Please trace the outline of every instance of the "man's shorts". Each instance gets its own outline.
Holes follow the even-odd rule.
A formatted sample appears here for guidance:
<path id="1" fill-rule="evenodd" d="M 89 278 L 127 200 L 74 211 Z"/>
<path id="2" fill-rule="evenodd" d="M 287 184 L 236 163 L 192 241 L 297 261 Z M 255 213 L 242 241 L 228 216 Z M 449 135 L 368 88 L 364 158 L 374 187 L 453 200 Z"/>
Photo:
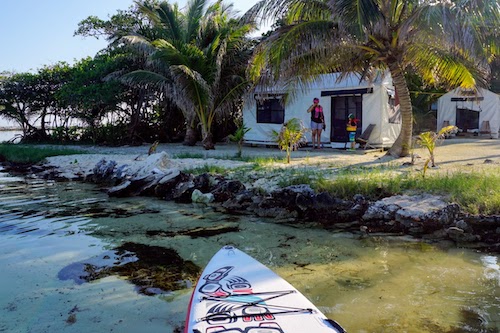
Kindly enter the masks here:
<path id="1" fill-rule="evenodd" d="M 313 121 L 311 121 L 311 129 L 314 130 L 322 130 L 323 128 L 323 124 L 321 123 L 317 123 Z"/>

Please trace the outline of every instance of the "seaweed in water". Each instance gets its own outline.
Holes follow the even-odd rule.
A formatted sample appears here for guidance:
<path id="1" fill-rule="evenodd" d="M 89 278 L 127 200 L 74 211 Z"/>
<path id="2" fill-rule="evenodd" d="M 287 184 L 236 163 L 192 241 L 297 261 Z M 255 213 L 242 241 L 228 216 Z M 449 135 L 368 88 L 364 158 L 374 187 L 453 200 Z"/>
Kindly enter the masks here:
<path id="1" fill-rule="evenodd" d="M 72 279 L 77 283 L 89 282 L 112 275 L 118 275 L 126 278 L 137 286 L 138 293 L 149 295 L 153 295 L 181 289 L 189 287 L 195 283 L 201 271 L 199 267 L 192 262 L 183 260 L 175 250 L 167 248 L 127 242 L 114 250 L 112 256 L 108 253 L 98 258 L 92 258 L 84 262 L 73 263 L 64 268 L 59 272 L 58 277 L 63 280 Z"/>

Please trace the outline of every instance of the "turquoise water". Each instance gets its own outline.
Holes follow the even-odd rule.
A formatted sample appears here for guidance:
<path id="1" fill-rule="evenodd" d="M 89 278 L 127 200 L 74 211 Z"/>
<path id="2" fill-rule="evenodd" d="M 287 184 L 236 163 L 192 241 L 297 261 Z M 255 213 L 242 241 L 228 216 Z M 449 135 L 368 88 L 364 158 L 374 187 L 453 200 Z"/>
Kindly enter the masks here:
<path id="1" fill-rule="evenodd" d="M 54 182 L 12 177 L 0 172 L 0 266 L 2 270 L 0 288 L 0 332 L 176 332 L 182 325 L 191 289 L 185 280 L 178 291 L 158 292 L 150 296 L 139 293 L 137 287 L 123 276 L 111 275 L 88 282 L 78 280 L 78 264 L 114 259 L 111 249 L 130 243 L 173 249 L 184 259 L 203 267 L 217 250 L 225 244 L 233 244 L 270 267 L 304 293 L 329 317 L 338 321 L 350 332 L 500 332 L 500 273 L 498 256 L 462 249 L 443 244 L 439 247 L 421 243 L 411 238 L 378 236 L 361 239 L 358 235 L 276 224 L 270 220 L 246 216 L 228 216 L 203 206 L 177 204 L 149 198 L 112 199 L 95 187 L 87 184 Z M 190 236 L 188 231 L 219 228 L 220 233 L 206 237 Z"/>

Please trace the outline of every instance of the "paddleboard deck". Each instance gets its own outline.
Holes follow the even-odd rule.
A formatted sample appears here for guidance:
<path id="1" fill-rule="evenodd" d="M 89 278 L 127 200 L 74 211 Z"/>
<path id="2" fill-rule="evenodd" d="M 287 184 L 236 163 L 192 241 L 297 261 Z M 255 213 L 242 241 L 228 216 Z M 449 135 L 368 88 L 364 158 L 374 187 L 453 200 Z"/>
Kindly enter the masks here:
<path id="1" fill-rule="evenodd" d="M 193 292 L 189 306 L 184 333 L 293 333 L 297 332 L 326 333 L 345 333 L 344 329 L 336 322 L 327 318 L 303 295 L 290 284 L 258 261 L 232 246 L 225 246 L 215 254 L 204 270 Z"/>

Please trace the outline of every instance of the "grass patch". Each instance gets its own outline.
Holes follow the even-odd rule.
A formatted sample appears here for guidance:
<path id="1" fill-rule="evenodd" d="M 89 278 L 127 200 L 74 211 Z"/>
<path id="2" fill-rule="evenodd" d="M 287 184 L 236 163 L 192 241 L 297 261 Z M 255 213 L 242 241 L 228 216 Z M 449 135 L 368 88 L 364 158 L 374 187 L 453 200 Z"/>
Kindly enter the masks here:
<path id="1" fill-rule="evenodd" d="M 220 166 L 206 164 L 201 167 L 200 167 L 185 169 L 184 172 L 193 174 L 194 175 L 199 175 L 204 173 L 215 174 L 220 174 L 225 175 L 228 171 L 228 169 Z"/>
<path id="2" fill-rule="evenodd" d="M 29 163 L 34 164 L 42 161 L 47 157 L 63 155 L 86 154 L 80 150 L 59 148 L 44 148 L 34 145 L 12 144 L 0 144 L 0 156 L 7 161 L 15 163 Z"/>
<path id="3" fill-rule="evenodd" d="M 177 159 L 186 159 L 190 158 L 197 159 L 202 159 L 206 157 L 203 154 L 199 153 L 178 153 L 180 154 L 175 154 L 171 157 Z"/>
<path id="4" fill-rule="evenodd" d="M 311 185 L 321 182 L 326 181 L 322 173 L 314 170 L 308 169 L 281 169 L 277 171 L 281 174 L 281 177 L 277 184 L 281 187 L 285 187 L 294 185 L 307 184 Z"/>
<path id="5" fill-rule="evenodd" d="M 428 193 L 433 193 L 449 197 L 451 201 L 458 203 L 464 211 L 474 214 L 482 214 L 493 215 L 500 214 L 500 175 L 492 172 L 478 172 L 474 173 L 453 173 L 453 174 L 429 176 L 424 179 L 415 177 L 416 181 L 405 184 L 408 189 L 413 189 Z"/>
<path id="6" fill-rule="evenodd" d="M 351 199 L 356 194 L 361 194 L 371 200 L 377 200 L 388 196 L 407 193 L 428 193 L 447 197 L 450 201 L 458 203 L 464 211 L 473 214 L 482 214 L 493 215 L 500 214 L 500 175 L 487 172 L 479 173 L 455 173 L 443 175 L 435 175 L 424 178 L 419 174 L 384 175 L 375 173 L 352 175 L 342 175 L 332 180 L 320 177 L 309 183 L 313 189 L 319 192 L 325 191 L 338 198 Z"/>

